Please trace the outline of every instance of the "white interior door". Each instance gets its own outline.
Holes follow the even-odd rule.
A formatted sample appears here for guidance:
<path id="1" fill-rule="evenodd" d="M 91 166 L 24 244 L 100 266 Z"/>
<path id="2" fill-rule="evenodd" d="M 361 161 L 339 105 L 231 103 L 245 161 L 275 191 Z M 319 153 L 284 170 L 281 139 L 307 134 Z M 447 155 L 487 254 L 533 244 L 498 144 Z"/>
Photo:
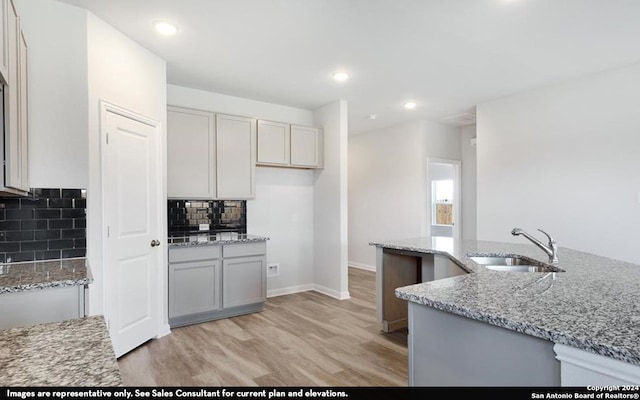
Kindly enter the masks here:
<path id="1" fill-rule="evenodd" d="M 104 179 L 105 222 L 107 226 L 106 253 L 107 300 L 109 329 L 117 358 L 155 336 L 158 324 L 158 275 L 160 271 L 159 258 L 160 247 L 151 243 L 159 237 L 159 171 L 159 129 L 155 127 L 110 111 L 105 111 L 106 147 Z"/>

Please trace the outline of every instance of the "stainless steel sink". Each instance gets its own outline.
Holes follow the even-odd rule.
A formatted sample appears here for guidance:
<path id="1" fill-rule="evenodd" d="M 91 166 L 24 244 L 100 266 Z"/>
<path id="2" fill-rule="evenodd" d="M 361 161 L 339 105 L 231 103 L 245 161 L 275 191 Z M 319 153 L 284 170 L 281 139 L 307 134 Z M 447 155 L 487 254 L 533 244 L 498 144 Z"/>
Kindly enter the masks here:
<path id="1" fill-rule="evenodd" d="M 498 271 L 523 272 L 563 272 L 565 271 L 549 264 L 546 264 L 523 256 L 515 255 L 504 256 L 496 255 L 477 255 L 479 256 L 468 255 L 469 258 L 478 264 L 482 265 L 486 268 Z"/>

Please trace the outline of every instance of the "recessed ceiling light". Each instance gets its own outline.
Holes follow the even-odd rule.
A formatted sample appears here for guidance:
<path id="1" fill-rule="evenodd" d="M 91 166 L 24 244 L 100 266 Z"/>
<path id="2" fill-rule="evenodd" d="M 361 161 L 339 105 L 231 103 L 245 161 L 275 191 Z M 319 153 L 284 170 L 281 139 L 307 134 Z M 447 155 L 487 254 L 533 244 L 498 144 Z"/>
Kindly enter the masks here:
<path id="1" fill-rule="evenodd" d="M 176 34 L 178 30 L 177 26 L 168 22 L 164 21 L 155 21 L 154 26 L 155 30 L 160 34 L 166 36 L 171 36 Z"/>
<path id="2" fill-rule="evenodd" d="M 377 119 L 377 115 L 375 114 L 370 114 L 368 117 L 369 120 L 375 120 Z"/>
<path id="3" fill-rule="evenodd" d="M 349 74 L 347 72 L 343 71 L 337 71 L 339 72 L 334 72 L 332 75 L 333 79 L 337 81 L 345 81 L 349 78 Z"/>
<path id="4" fill-rule="evenodd" d="M 412 101 L 408 101 L 403 104 L 404 108 L 409 109 L 411 110 L 416 108 L 417 105 L 416 102 Z"/>

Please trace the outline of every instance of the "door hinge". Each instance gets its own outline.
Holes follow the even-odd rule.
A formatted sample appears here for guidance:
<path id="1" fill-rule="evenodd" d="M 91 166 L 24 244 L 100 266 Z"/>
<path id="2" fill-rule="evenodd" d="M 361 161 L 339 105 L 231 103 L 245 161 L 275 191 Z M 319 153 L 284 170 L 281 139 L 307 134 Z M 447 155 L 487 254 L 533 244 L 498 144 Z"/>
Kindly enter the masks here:
<path id="1" fill-rule="evenodd" d="M 109 239 L 110 235 L 110 226 L 107 226 L 107 236 Z"/>
<path id="2" fill-rule="evenodd" d="M 106 136 L 106 144 L 109 144 L 109 134 L 107 131 Z"/>

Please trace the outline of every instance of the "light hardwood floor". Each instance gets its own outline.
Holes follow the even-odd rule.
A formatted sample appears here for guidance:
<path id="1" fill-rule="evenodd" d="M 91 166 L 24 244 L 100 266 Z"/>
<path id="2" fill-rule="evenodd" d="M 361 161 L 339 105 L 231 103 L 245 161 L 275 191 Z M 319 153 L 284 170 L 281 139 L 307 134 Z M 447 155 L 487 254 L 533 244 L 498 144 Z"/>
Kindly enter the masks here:
<path id="1" fill-rule="evenodd" d="M 149 342 L 117 360 L 126 386 L 407 386 L 407 342 L 406 331 L 392 334 L 383 334 L 379 329 L 375 317 L 375 273 L 349 267 L 349 288 L 352 299 L 340 301 L 313 291 L 269 298 L 263 312 L 174 329 L 170 335 Z"/>

